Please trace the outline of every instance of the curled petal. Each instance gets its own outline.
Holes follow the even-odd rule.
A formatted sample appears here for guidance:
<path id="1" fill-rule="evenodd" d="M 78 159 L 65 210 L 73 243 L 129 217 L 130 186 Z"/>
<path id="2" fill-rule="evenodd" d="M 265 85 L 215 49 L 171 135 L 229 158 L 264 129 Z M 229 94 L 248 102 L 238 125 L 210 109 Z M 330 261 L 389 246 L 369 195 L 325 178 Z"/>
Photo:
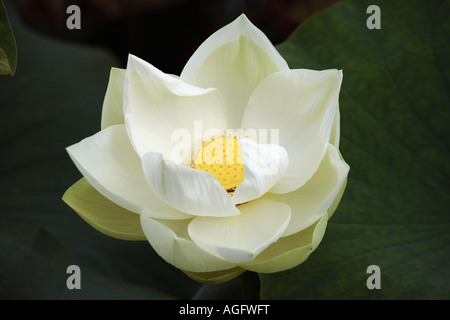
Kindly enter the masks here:
<path id="1" fill-rule="evenodd" d="M 120 206 L 130 211 L 137 213 L 144 213 L 156 218 L 173 219 L 184 219 L 192 217 L 172 208 L 161 201 L 146 181 L 141 165 L 140 159 L 135 152 L 131 145 L 124 125 L 113 125 L 82 141 L 67 148 L 68 153 L 75 164 L 80 171 L 93 187 L 106 197 Z"/>
<path id="2" fill-rule="evenodd" d="M 278 145 L 272 144 L 258 144 L 249 138 L 243 138 L 239 142 L 244 160 L 244 180 L 236 189 L 232 198 L 233 203 L 238 204 L 250 201 L 259 198 L 273 187 L 283 175 L 288 165 L 288 155 L 284 148 Z"/>
<path id="3" fill-rule="evenodd" d="M 161 154 L 157 153 L 146 153 L 142 159 L 142 165 L 148 182 L 159 197 L 169 205 L 176 209 L 191 215 L 222 217 L 238 215 L 240 211 L 235 207 L 227 193 L 218 180 L 209 173 L 184 166 L 176 164 L 168 160 L 163 159 Z"/>
<path id="4" fill-rule="evenodd" d="M 349 170 L 349 166 L 341 159 L 338 151 L 333 145 L 328 144 L 326 153 L 318 169 L 310 180 L 304 186 L 292 192 L 284 194 L 267 194 L 264 198 L 285 203 L 289 205 L 292 210 L 290 222 L 283 235 L 288 236 L 297 233 L 313 224 L 324 215 L 325 215 L 335 199 L 342 190 L 347 178 Z"/>
<path id="5" fill-rule="evenodd" d="M 194 244 L 187 233 L 187 227 L 190 220 L 159 220 L 153 219 L 145 215 L 141 215 L 141 222 L 142 228 L 149 242 L 156 252 L 165 260 L 176 267 L 185 271 L 198 273 L 219 271 L 234 268 L 236 264 L 225 261 L 206 252 Z"/>
<path id="6" fill-rule="evenodd" d="M 323 238 L 327 224 L 327 215 L 325 215 L 313 225 L 298 233 L 290 236 L 281 238 L 266 249 L 252 261 L 245 264 L 240 265 L 242 268 L 259 273 L 272 273 L 287 270 L 295 267 L 304 262 L 317 247 Z"/>
<path id="7" fill-rule="evenodd" d="M 329 143 L 330 143 L 338 150 L 339 150 L 340 136 L 340 115 L 339 104 L 336 105 L 335 117 L 333 121 L 333 123 L 330 138 Z"/>
<path id="8" fill-rule="evenodd" d="M 258 200 L 238 206 L 241 214 L 237 216 L 221 218 L 205 217 L 197 217 L 193 219 L 188 228 L 189 234 L 192 239 L 199 247 L 216 256 L 227 261 L 238 263 L 242 263 L 250 261 L 255 258 L 258 254 L 279 238 L 284 231 L 289 221 L 291 211 L 289 206 L 282 203 L 269 200 Z"/>
<path id="9" fill-rule="evenodd" d="M 169 159 L 178 163 L 185 161 L 186 157 L 174 159 L 173 151 L 180 144 L 179 137 L 187 138 L 180 143 L 189 143 L 189 151 L 202 142 L 202 133 L 210 129 L 226 129 L 225 116 L 225 111 L 221 95 L 217 89 L 203 89 L 192 85 L 170 75 L 164 73 L 145 61 L 130 54 L 125 78 L 124 99 L 124 105 L 125 123 L 132 143 L 140 158 L 147 152 L 157 152 L 163 154 L 165 159 Z M 195 121 L 201 121 L 201 131 L 199 135 L 194 135 Z M 186 158 L 190 158 L 191 154 Z"/>
<path id="10" fill-rule="evenodd" d="M 285 193 L 293 191 L 305 184 L 313 176 L 325 154 L 330 137 L 343 73 L 339 71 L 316 71 L 299 69 L 273 74 L 262 81 L 252 94 L 244 114 L 242 127 L 247 128 L 273 130 L 279 130 L 279 144 L 285 148 L 289 156 L 289 165 L 283 176 L 270 192 Z"/>

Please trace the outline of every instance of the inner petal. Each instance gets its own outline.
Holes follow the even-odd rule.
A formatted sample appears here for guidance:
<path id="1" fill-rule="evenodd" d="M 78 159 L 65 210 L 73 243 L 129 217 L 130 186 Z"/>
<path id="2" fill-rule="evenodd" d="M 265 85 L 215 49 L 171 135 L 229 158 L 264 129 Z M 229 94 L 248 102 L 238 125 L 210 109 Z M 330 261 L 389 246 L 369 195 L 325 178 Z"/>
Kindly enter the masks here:
<path id="1" fill-rule="evenodd" d="M 203 146 L 194 163 L 195 169 L 207 172 L 213 175 L 228 192 L 233 192 L 239 184 L 241 184 L 244 180 L 244 160 L 240 146 L 236 138 L 218 138 L 220 139 L 215 139 Z"/>

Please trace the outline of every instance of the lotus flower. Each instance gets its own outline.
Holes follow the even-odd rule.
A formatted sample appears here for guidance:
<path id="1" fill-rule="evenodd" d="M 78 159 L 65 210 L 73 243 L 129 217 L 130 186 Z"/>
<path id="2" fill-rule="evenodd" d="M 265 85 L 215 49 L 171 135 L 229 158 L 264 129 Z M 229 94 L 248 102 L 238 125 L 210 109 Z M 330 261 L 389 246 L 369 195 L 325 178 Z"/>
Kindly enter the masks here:
<path id="1" fill-rule="evenodd" d="M 163 73 L 154 66 L 130 54 L 126 70 L 112 68 L 103 107 L 101 131 L 67 148 L 69 155 L 84 177 L 67 190 L 63 198 L 82 218 L 99 231 L 116 238 L 130 240 L 148 240 L 153 249 L 166 261 L 196 280 L 208 283 L 219 283 L 232 279 L 246 270 L 262 273 L 272 273 L 292 268 L 305 261 L 322 239 L 327 223 L 337 206 L 344 191 L 349 168 L 339 153 L 340 126 L 338 100 L 343 72 L 336 70 L 316 71 L 290 68 L 265 35 L 243 15 L 211 35 L 192 55 L 179 77 Z"/>

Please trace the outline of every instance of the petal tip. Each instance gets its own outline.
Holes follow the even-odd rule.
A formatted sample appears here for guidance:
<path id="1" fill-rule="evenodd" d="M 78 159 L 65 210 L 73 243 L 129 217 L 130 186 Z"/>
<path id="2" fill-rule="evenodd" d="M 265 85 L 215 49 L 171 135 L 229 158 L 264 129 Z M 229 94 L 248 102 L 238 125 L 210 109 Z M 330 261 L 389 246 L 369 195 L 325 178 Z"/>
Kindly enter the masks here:
<path id="1" fill-rule="evenodd" d="M 252 24 L 250 20 L 248 18 L 244 13 L 240 14 L 235 20 L 236 22 L 248 24 Z"/>

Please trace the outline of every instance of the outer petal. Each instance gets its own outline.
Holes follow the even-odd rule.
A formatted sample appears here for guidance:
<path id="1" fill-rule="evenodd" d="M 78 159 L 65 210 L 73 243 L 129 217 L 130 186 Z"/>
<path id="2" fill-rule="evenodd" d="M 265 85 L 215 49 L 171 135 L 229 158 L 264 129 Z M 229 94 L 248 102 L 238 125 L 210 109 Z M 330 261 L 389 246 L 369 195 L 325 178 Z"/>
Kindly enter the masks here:
<path id="1" fill-rule="evenodd" d="M 341 159 L 337 150 L 333 145 L 328 143 L 327 152 L 318 169 L 311 179 L 303 186 L 297 190 L 286 194 L 267 194 L 264 198 L 285 203 L 289 205 L 292 210 L 290 222 L 283 235 L 288 236 L 296 233 L 312 225 L 326 213 L 341 190 L 347 178 L 349 170 L 349 166 Z"/>
<path id="2" fill-rule="evenodd" d="M 273 187 L 279 180 L 286 170 L 289 161 L 287 153 L 284 148 L 278 145 L 270 144 L 258 144 L 249 138 L 239 139 L 239 142 L 244 159 L 244 180 L 236 189 L 232 198 L 233 203 L 238 204 L 250 201 L 259 198 Z"/>
<path id="3" fill-rule="evenodd" d="M 125 79 L 124 107 L 125 121 L 130 138 L 136 151 L 141 157 L 147 152 L 158 152 L 163 154 L 165 159 L 170 159 L 179 163 L 186 158 L 178 159 L 173 158 L 173 152 L 180 144 L 179 137 L 185 135 L 188 141 L 182 140 L 182 144 L 189 144 L 193 148 L 202 141 L 204 131 L 211 129 L 225 129 L 225 111 L 221 95 L 216 89 L 204 89 L 188 84 L 177 78 L 162 72 L 146 62 L 130 54 Z M 202 121 L 199 135 L 194 135 L 194 121 Z M 194 154 L 189 154 L 188 161 Z"/>
<path id="4" fill-rule="evenodd" d="M 239 210 L 235 207 L 226 191 L 221 185 L 218 180 L 208 173 L 184 166 L 176 164 L 168 160 L 163 159 L 161 154 L 157 153 L 146 153 L 142 159 L 142 164 L 147 181 L 159 197 L 168 204 L 174 208 L 192 215 L 205 216 L 225 217 L 239 214 Z"/>
<path id="5" fill-rule="evenodd" d="M 123 240 L 146 240 L 140 224 L 140 220 L 138 215 L 123 208 L 110 201 L 102 195 L 89 184 L 85 178 L 82 178 L 68 189 L 63 196 L 63 201 L 79 214 L 84 220 L 97 230 L 109 236 Z"/>
<path id="6" fill-rule="evenodd" d="M 187 233 L 187 227 L 190 220 L 158 220 L 149 218 L 145 215 L 141 215 L 141 222 L 142 228 L 149 242 L 156 252 L 165 260 L 169 263 L 180 269 L 191 272 L 210 272 L 228 269 L 235 267 L 237 265 L 218 258 L 204 251 L 194 244 Z"/>
<path id="7" fill-rule="evenodd" d="M 193 219 L 188 228 L 189 234 L 194 242 L 201 248 L 214 255 L 228 261 L 238 263 L 243 263 L 253 260 L 257 255 L 271 244 L 276 241 L 284 231 L 289 221 L 291 209 L 285 204 L 268 200 L 258 200 L 245 204 L 239 206 L 241 214 L 237 216 L 223 218 L 201 217 L 197 217 Z"/>
<path id="8" fill-rule="evenodd" d="M 335 212 L 338 206 L 339 205 L 343 195 L 346 188 L 347 183 L 347 179 L 346 179 L 343 184 L 337 195 L 330 206 L 327 211 L 328 215 L 328 220 L 331 219 L 331 218 Z"/>
<path id="9" fill-rule="evenodd" d="M 224 270 L 213 272 L 207 272 L 197 273 L 181 270 L 189 277 L 194 280 L 202 283 L 211 285 L 212 284 L 218 284 L 226 282 L 231 280 L 235 278 L 245 272 L 246 270 L 239 267 L 235 267 L 235 268 Z"/>
<path id="10" fill-rule="evenodd" d="M 159 199 L 148 184 L 141 168 L 141 161 L 133 149 L 129 141 L 124 125 L 114 125 L 67 148 L 68 153 L 77 167 L 90 184 L 106 197 L 112 201 L 130 211 L 137 213 L 144 213 L 156 218 L 173 219 L 184 219 L 192 217 L 169 206 Z"/>
<path id="11" fill-rule="evenodd" d="M 228 128 L 239 128 L 243 112 L 251 93 L 262 79 L 275 72 L 289 69 L 287 64 L 266 36 L 247 19 L 245 15 L 241 15 L 236 20 L 219 30 L 208 38 L 197 50 L 187 63 L 181 74 L 180 78 L 204 88 L 218 88 L 224 96 L 225 103 L 228 109 Z"/>
<path id="12" fill-rule="evenodd" d="M 274 74 L 263 80 L 253 93 L 244 115 L 242 126 L 244 128 L 279 130 L 279 144 L 287 150 L 289 157 L 289 165 L 284 175 L 270 192 L 283 193 L 294 191 L 306 183 L 312 176 L 317 169 L 326 151 L 328 142 L 330 138 L 343 73 L 339 71 L 316 71 L 299 69 Z"/>
<path id="13" fill-rule="evenodd" d="M 323 238 L 327 224 L 327 215 L 325 215 L 313 225 L 298 233 L 290 236 L 281 238 L 266 249 L 251 262 L 241 265 L 242 268 L 259 273 L 273 273 L 291 269 L 304 262 L 308 257 L 317 247 Z"/>
<path id="14" fill-rule="evenodd" d="M 336 105 L 335 117 L 334 119 L 329 142 L 339 150 L 340 136 L 340 115 L 339 104 Z"/>
<path id="15" fill-rule="evenodd" d="M 110 72 L 110 76 L 108 85 L 103 104 L 102 112 L 101 125 L 102 130 L 112 125 L 119 124 L 124 124 L 123 105 L 124 83 L 126 69 L 112 68 Z"/>

